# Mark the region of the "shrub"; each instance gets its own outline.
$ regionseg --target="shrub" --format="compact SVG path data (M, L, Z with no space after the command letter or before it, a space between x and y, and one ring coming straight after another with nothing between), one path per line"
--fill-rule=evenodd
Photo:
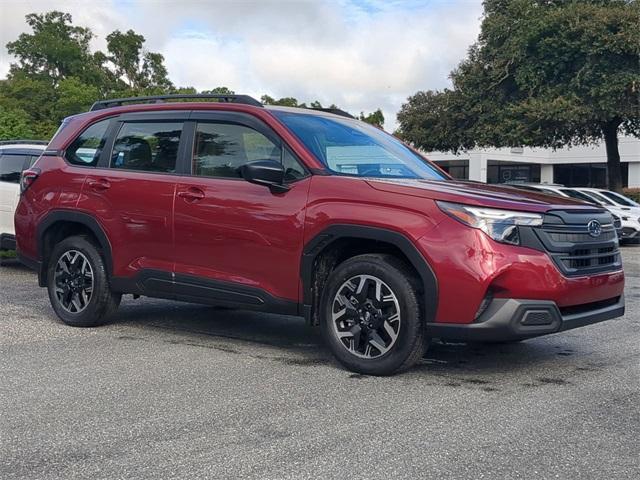
M628 197L637 202L640 203L640 188L626 188L628 189L623 189L623 194Z

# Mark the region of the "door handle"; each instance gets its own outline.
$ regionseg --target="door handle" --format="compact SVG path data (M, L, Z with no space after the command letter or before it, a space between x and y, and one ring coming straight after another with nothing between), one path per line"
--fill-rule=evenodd
M108 181L104 179L99 179L101 180L89 181L89 184L88 182L89 187L96 191L103 191L109 189L111 185Z
M193 202L201 200L205 198L205 194L202 190L195 188L190 188L189 190L183 191L178 192L178 196L184 199L189 202Z

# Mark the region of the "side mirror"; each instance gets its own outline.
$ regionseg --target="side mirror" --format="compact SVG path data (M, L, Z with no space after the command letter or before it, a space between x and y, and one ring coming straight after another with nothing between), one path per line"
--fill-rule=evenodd
M260 160L247 163L238 168L242 177L248 182L268 187L274 193L284 193L290 189L284 182L285 171L283 165L279 162L272 160Z

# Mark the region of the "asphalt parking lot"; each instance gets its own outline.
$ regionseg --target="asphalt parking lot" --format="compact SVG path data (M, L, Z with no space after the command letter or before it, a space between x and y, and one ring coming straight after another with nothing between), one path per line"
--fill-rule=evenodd
M413 371L390 378L362 377L339 368L328 355L315 331L296 319L146 299L124 300L116 324L96 329L76 329L62 325L51 311L45 290L39 289L34 274L14 263L0 268L0 479L151 478L369 479L382 478L638 478L640 467L640 247L625 248L627 314L624 318L514 345L435 345Z

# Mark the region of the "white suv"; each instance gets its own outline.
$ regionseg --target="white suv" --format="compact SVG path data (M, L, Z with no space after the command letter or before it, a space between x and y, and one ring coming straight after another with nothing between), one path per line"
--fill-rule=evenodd
M19 184L22 171L30 167L46 148L47 142L23 140L19 141L6 141L0 142L0 250L15 250L14 215L20 192Z
M620 216L622 221L622 233L621 240L636 241L640 240L640 206L639 206L627 198L606 190L591 188L581 188L575 189L588 195L596 200L606 208ZM622 204L624 199L628 200L626 205ZM611 195L616 195L612 199Z

